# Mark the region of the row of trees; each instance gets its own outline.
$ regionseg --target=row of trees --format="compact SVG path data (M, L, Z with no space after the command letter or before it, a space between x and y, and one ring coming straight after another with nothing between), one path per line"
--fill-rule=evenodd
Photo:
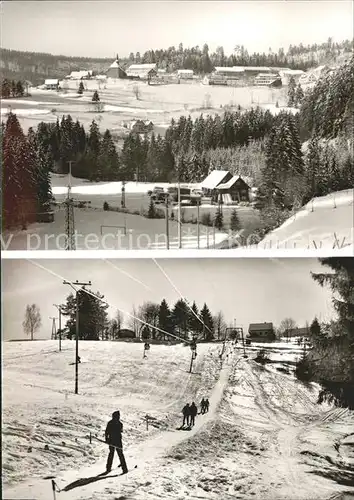
M194 301L191 309L182 298L170 307L164 298L160 303L146 302L137 308L133 307L131 317L126 319L126 324L134 333L136 337L164 340L172 340L168 333L186 340L190 339L190 333L195 334L199 340L211 341L217 339L224 339L227 326L222 312L213 315L205 302L200 310ZM119 310L113 319L109 319L107 310L109 306L104 300L104 296L98 292L91 294L80 290L77 295L79 303L79 339L84 340L115 340L120 338L125 320L124 316ZM67 318L66 327L62 330L61 335L69 339L75 338L76 332L76 314L77 300L76 295L71 293L61 307L62 314ZM41 316L37 304L27 305L23 327L26 334L31 335L31 341L41 326ZM144 325L146 323L151 326Z
M14 80L10 80L5 78L1 82L1 98L4 99L20 97L24 97L26 94L25 86L23 82L20 80L16 81Z
M301 44L298 46L290 46L286 53L283 47L274 52L270 47L268 53L255 53L250 54L246 48L242 45L235 46L233 53L226 55L223 46L218 46L215 51L211 53L207 44L204 44L202 48L198 46L188 48L184 48L181 42L177 48L173 46L166 49L149 50L142 54L139 52L135 53L130 53L127 63L157 63L160 68L165 68L170 71L174 71L178 69L191 69L198 73L210 73L215 66L260 66L279 67L279 66L305 70L315 66L324 61L334 58L344 50L350 51L352 47L352 42L346 41L340 44L334 44L330 38L326 43L309 45L305 47Z
M26 228L27 224L37 221L38 214L49 212L52 199L50 176L51 163L47 153L42 143L37 141L35 133L29 133L26 137L17 118L13 113L9 113L6 125L2 124L2 177L3 215L2 224L3 228L18 227Z

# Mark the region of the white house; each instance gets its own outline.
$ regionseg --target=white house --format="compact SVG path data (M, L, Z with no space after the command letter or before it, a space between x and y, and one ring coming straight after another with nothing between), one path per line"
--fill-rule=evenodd
M92 77L93 72L90 70L85 70L81 71L72 71L68 77L66 78L74 80L88 79Z
M187 69L179 69L177 72L177 76L182 79L193 79L194 74L193 70Z
M58 90L59 86L59 80L57 79L46 79L44 83L45 89L50 90Z
M126 74L128 78L138 79L145 80L149 80L152 76L156 76L157 74L157 65L153 63L154 64L134 64L129 67L126 71Z
M293 77L295 81L296 84L298 84L300 79L305 73L305 72L301 70L285 69L278 72L281 78L283 86L284 85L289 85L289 84L291 77Z

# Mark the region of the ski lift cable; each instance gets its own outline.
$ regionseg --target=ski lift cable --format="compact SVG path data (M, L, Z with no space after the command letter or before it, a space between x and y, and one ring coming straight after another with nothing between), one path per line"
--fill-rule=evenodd
M189 341L187 341L181 337L177 336L155 326L142 320L127 312L120 308L116 307L119 311L125 314L139 322L166 335L167 335L183 342L192 343ZM68 280L59 274L34 261L30 259L26 259L31 263L37 267L48 272L50 274L62 280L67 282L76 292L78 288L75 288L75 282ZM90 295L111 307L113 306L111 304L100 297L96 295L92 292L84 288L79 289L89 295Z
M102 259L105 263L109 265L121 273L125 275L145 288L150 291L154 291L150 287L132 275L120 268L114 265L113 263L106 259Z
M161 271L172 286L175 290L180 296L181 298L186 304L193 314L210 333L212 334L212 333L209 327L207 326L199 315L198 316L190 305L188 301L182 294L175 285L164 270L157 262L155 258L151 258L156 265Z

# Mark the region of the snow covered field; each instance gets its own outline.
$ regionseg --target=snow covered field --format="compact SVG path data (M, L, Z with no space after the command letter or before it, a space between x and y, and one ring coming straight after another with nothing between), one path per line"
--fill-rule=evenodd
M1 110L3 117L11 109L14 113L18 114L21 125L26 129L37 126L40 121L53 122L65 114L70 114L74 120L79 119L87 128L94 119L100 123L100 127L104 130L108 128L112 131L123 131L122 121L139 118L152 120L160 133L169 125L172 118L177 119L182 115L190 115L194 119L202 113L213 114L223 112L220 106L230 106L248 108L259 105L266 105L276 112L275 104L278 100L280 106L285 105L286 99L286 92L282 89L259 88L255 87L239 88L208 86L198 83L188 83L164 85L148 85L144 83L138 83L140 94L139 100L136 99L134 92L137 82L110 79L104 84L93 80L84 82L87 88L82 97L77 94L79 82L70 80L64 83L68 86L66 93L30 88L31 97L24 99L9 99L1 103ZM100 113L96 112L91 102L92 96L97 89L105 112ZM205 108L206 95L209 102L209 107Z
M65 341L60 354L54 341L3 343L3 473L5 497L13 500L32 497L41 500L52 498L51 483L45 476L54 476L58 488L68 490L57 493L57 498L72 500L161 499L181 500L186 498L296 500L347 498L354 493L352 468L354 464L352 436L354 432L353 412L316 404L318 389L314 384L306 386L294 380L292 376L272 371L255 363L251 351L247 349L248 359L243 358L241 352L228 345L222 367L219 360L220 345L200 344L193 375L189 373L190 348L182 346L152 346L147 359L142 360L142 345L116 342L80 342L81 357L79 395L74 396L73 342ZM124 444L128 467L139 466L120 478L113 470L110 477L98 475L104 471L107 451L105 444L93 440L91 445L87 437L90 430L101 437L110 414L119 407L125 427ZM191 432L177 430L181 422L181 409L186 401L199 400L208 395L211 405L209 413L197 416L196 425ZM156 419L147 431L144 420L146 413Z

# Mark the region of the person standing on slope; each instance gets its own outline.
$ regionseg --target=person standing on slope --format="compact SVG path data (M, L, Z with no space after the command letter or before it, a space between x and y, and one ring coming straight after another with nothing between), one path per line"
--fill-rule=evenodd
M200 413L203 414L205 413L205 402L204 398L203 398L200 404Z
M183 422L182 427L185 425L189 426L190 424L190 415L191 417L190 411L190 407L188 403L187 403L182 410L183 418Z
M207 398L205 401L205 411L208 412L209 410L209 401Z
M191 427L194 426L195 422L195 418L198 412L197 406L196 406L194 402L193 401L190 407L190 416L191 414L190 425Z
M115 449L116 449L120 462L122 469L122 473L125 474L128 472L127 466L123 452L122 441L123 424L120 420L120 411L115 411L112 415L112 419L108 422L105 433L105 437L106 443L110 445L109 448L109 453L107 461L106 470L107 473L111 471L114 454Z

